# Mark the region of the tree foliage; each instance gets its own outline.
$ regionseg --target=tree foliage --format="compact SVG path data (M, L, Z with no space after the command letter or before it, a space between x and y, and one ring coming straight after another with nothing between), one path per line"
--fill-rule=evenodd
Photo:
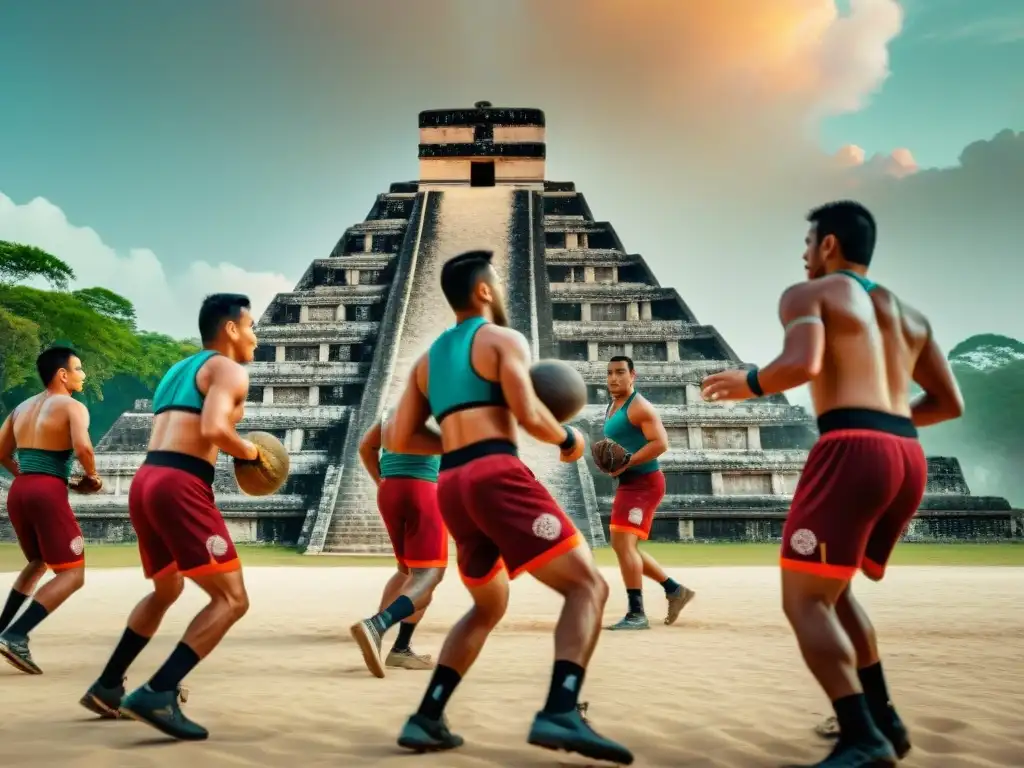
M75 279L75 274L72 268L62 260L36 247L0 240L0 285L11 285L29 280L35 277L40 277L47 281L54 289L66 290L70 281Z
M68 281L74 279L74 271L58 258L34 248L0 241L0 414L35 392L39 385L34 379L35 359L41 350L57 343L71 346L80 354L86 375L84 399L92 412L90 431L96 441L122 412L132 407L134 400L149 397L159 380L172 364L197 351L198 345L161 334L136 330L136 310L129 300L106 288L95 287L66 292ZM12 283L35 277L44 277L59 290L42 290Z

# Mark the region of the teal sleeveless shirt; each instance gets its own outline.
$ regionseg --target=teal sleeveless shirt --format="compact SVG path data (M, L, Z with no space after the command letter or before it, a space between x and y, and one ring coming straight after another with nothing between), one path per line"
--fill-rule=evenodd
M431 346L428 353L428 390L427 395L432 415L439 424L449 414L460 410L491 405L507 405L499 383L485 380L473 370L471 358L472 345L476 332L489 322L484 318L478 316L466 320L443 332Z
M440 465L440 455L425 455L407 454L391 452L381 447L380 456L380 470L382 479L400 477L417 479L432 482L437 482Z
M171 367L161 380L155 391L152 404L154 415L173 410L197 413L202 413L204 397L200 392L196 380L198 372L207 361L220 353L213 350L203 350L180 361Z
M29 448L18 448L16 453L20 474L37 474L50 475L68 481L71 472L73 450L69 449L58 451Z
M855 280L863 288L870 293L878 284L868 278L850 270L837 270L837 274L843 274Z
M608 418L608 413L614 403L610 403L606 411L606 417L603 428L603 433L605 437L620 445L631 453L635 453L648 444L648 440L643 434L642 430L632 424L628 418L628 408L638 393L635 389L621 407ZM660 466L657 458L629 468L626 473L643 474L648 474L659 470Z

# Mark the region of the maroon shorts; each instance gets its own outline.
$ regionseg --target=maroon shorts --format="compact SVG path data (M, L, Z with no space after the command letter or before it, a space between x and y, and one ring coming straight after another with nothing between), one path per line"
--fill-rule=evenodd
M521 462L512 443L501 440L488 440L465 447L442 457L438 486L438 500L444 521L456 544L460 576L467 586L480 586L491 580L505 567L512 578L538 568L579 545L583 540L575 526L528 467Z
M387 528L396 558L400 564L409 568L445 568L448 561L448 534L438 506L437 483L410 477L392 477L383 479L378 488L377 499L379 511Z
M910 419L862 409L842 409L826 413L818 420L821 436L809 454L784 527L781 560L782 568L838 579L851 579L858 569L874 580L882 579L891 554L922 501L927 481L927 461Z
M649 537L655 513L666 492L666 483L664 474L660 470L642 474L632 473L627 470L620 477L613 503L609 527L609 531L633 534L643 541Z
M236 550L221 514L216 506L212 485L214 469L210 464L198 458L174 452L154 451L147 454L146 460L135 475L129 490L129 510L131 521L136 533L144 572L147 578L160 578L177 572L192 577L237 570L241 567Z
M9 518L25 557L30 561L43 561L54 573L84 566L84 537L68 501L68 486L66 480L55 476L42 474L24 474L16 477L9 490L7 503Z

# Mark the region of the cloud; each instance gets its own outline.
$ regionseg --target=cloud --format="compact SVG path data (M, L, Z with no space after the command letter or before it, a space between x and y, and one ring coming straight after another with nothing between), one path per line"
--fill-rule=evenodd
M869 174L887 176L895 178L903 178L917 172L919 167L910 150L906 148L898 148L887 154L879 153L866 160L866 154L863 148L855 145L844 145L833 156L837 167L847 171L858 169Z
M209 293L224 291L241 292L250 295L256 313L261 313L277 292L292 290L294 284L280 273L252 272L230 263L211 264L205 261L191 262L184 271L169 275L157 255L148 249L136 248L120 253L104 242L95 230L71 224L60 208L44 198L36 198L20 206L0 192L0 239L33 245L54 254L69 264L76 272L77 280L73 288L101 286L127 297L135 305L140 327L182 337L197 336L196 319L202 298Z

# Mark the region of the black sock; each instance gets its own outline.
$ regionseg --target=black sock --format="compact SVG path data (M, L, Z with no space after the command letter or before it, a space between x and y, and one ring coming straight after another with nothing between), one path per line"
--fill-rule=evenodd
M861 682L866 700L874 720L884 723L891 715L892 707L883 672L881 661L858 671L858 676Z
M29 596L16 590L12 589L5 605L0 615L0 633L2 633L13 620L18 611Z
M871 715L865 695L861 693L847 696L834 701L833 705L837 718L840 731L840 738L848 742L853 742L871 738L872 732L877 730Z
M670 577L667 577L665 581L661 582L661 586L662 586L666 594L670 594L674 592L678 589L680 585L676 581Z
M644 613L642 589L627 589L628 605L628 612L631 614L643 615Z
M544 707L544 711L550 714L560 714L570 712L574 710L578 701L579 694L585 672L584 668L573 662L562 660L555 660L552 679L547 700Z
M402 622L399 626L399 630L397 638L393 646L392 650L399 651L409 650L411 639L417 625L412 623Z
M381 634L385 632L395 624L400 622L414 614L416 609L411 599L404 595L401 595L390 605L371 619Z
M433 674L430 684L418 710L418 714L432 720L440 720L445 707L453 692L461 680L461 675L452 668L442 665L438 665Z
M128 669L148 643L150 639L138 634L127 627L99 679L99 684L106 688L115 688L121 684Z
M183 642L179 643L165 663L154 675L148 683L149 688L156 692L165 692L176 691L180 683L192 670L199 663L200 659L196 652Z
M29 605L25 612L8 627L5 634L18 637L27 637L32 630L48 616L48 610L35 599Z

